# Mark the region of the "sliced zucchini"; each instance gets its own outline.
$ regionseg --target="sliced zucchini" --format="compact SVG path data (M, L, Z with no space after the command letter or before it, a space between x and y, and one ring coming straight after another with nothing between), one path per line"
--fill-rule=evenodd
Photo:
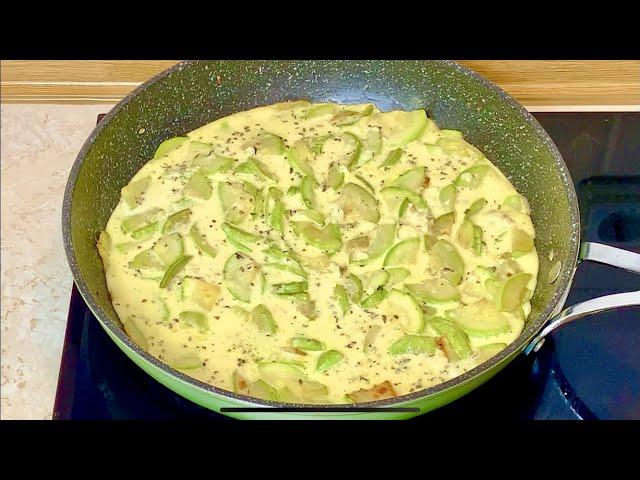
M483 240L483 231L481 227L477 225L473 225L473 243L472 250L475 256L480 256L482 252Z
M349 303L348 294L345 288L342 285L338 284L334 287L333 298L337 303L343 316L347 314L349 310Z
M481 210L486 206L488 202L485 198L480 198L476 200L465 210L465 215L469 217L473 216Z
M326 270L331 264L331 260L329 256L324 254L319 255L311 257L306 257L300 256L296 258L303 266L311 269L318 272L322 272Z
M442 277L448 280L454 285L458 285L461 281L464 270L464 264L462 259L453 245L444 239L440 239L429 250L431 266L442 275Z
M390 211L394 212L399 211L399 208L405 199L412 203L417 210L424 210L428 208L428 206L424 199L413 191L399 187L393 186L383 188L380 192Z
M526 199L522 196L518 194L514 194L506 197L503 202L503 206L505 206L517 211L528 214L530 213L530 208Z
M165 155L177 148L190 138L187 137L173 137L162 142L158 147L153 157L155 159Z
M405 284L406 289L413 295L419 299L428 302L442 302L453 301L459 299L460 295L457 287L451 284L448 280L441 278L436 278L432 279L426 279L421 283Z
M360 156L362 149L362 144L359 138L351 132L343 132L341 135L333 137L324 142L322 146L322 153L349 169L356 164Z
M409 198L404 198L400 205L398 215L399 213L399 218L402 218L405 214L408 208L410 203L408 199Z
M346 126L351 125L357 122L366 116L370 116L373 111L373 105L368 105L365 109L361 111L357 111L346 109L340 111L334 114L332 122L337 126Z
M285 205L282 201L278 201L269 215L268 221L269 225L273 227L277 231L282 234L284 231L285 209Z
M457 361L467 358L472 352L471 346L468 336L460 327L453 323L440 317L435 317L429 320L429 323L441 337L441 346L445 354L450 361Z
M191 300L204 309L210 311L220 296L221 291L219 286L213 284L197 278L189 277L185 277L182 282L182 298L185 300Z
M267 335L273 335L277 330L277 326L272 314L268 308L264 305L260 304L250 311L250 318L252 322L256 324L259 330L263 332Z
M324 104L313 107L304 115L304 119L312 119L333 114L336 108L333 104Z
M158 208L153 208L144 212L124 218L121 224L122 233L128 234L137 229L143 228L150 225L158 220L164 213L164 211Z
M211 185L205 174L197 170L191 177L183 189L183 193L190 196L207 200L211 197L212 189Z
M463 248L470 249L473 247L474 241L474 226L469 219L465 218L462 223L458 231L457 236L458 241Z
M345 249L349 253L351 259L351 254L362 251L368 248L370 243L369 237L365 236L360 236L353 238L346 242Z
M270 171L267 166L256 158L252 157L237 166L234 171L236 173L252 175L260 179L265 180L269 179L274 181L278 181L278 179L273 172Z
M231 169L236 161L234 158L211 155L207 156L196 156L191 163L192 165L200 168L200 172L206 175L212 175L218 173L226 173Z
M314 226L312 222L292 222L294 232L305 240L309 244L327 252L331 253L341 249L342 244L340 231L336 224L327 224L324 228L320 229Z
M275 401L278 399L278 395L275 389L267 383L262 380L258 380L254 382L249 382L236 370L233 377L234 392L240 394L258 398L265 400Z
M346 183L340 191L340 196L336 202L343 210L346 218L348 222L362 220L376 223L380 220L380 216L377 199L359 185L352 183Z
M379 119L382 129L383 138L392 146L403 146L418 138L427 126L427 116L425 110L408 111L392 111L376 115L376 120Z
M193 224L190 230L189 235L192 240L196 246L199 250L213 258L215 258L218 252L217 249L209 244L203 234L200 232L195 224Z
M363 177L363 176L356 174L355 177L357 180L361 182L372 195L375 195L375 190L372 184Z
M417 258L417 254L419 250L420 240L417 236L413 238L409 238L401 241L392 247L388 252L383 263L384 266L411 265L415 263Z
M324 224L324 217L321 213L316 210L298 210L299 215L303 215L313 222L321 226L325 225Z
M131 232L131 237L136 240L145 240L151 238L155 233L158 229L158 222L153 222L153 223L136 229Z
M183 256L173 262L167 269L165 273L160 282L160 288L165 288L171 281L186 265L192 257L190 256Z
M510 328L506 315L498 311L494 303L486 299L482 299L468 305L459 307L445 312L448 318L453 321L459 326L471 337L487 337L509 332Z
M491 167L487 165L482 164L473 166L465 170L459 174L454 183L456 187L461 188L476 188L480 185L482 181L490 171Z
M381 128L375 127L368 131L363 143L364 148L371 151L374 155L379 153L382 149L382 137Z
M446 235L450 234L452 228L455 221L454 212L449 212L438 217L434 222L432 228L433 232L436 236L441 235Z
M184 255L183 254L183 243L182 236L178 233L172 233L161 238L153 245L152 250L160 259L163 262L164 266L168 266Z
M499 299L498 306L501 311L505 311L512 312L521 306L526 300L528 291L527 287L532 277L531 274L522 272L512 276L504 283L497 297Z
M303 203L310 209L312 210L316 209L315 202L314 185L314 181L309 177L305 176L302 181L300 185L299 189Z
M388 296L388 292L381 288L372 293L372 294L368 296L361 302L361 306L366 309L371 309L375 308Z
M257 264L249 256L236 252L228 258L224 266L223 273L223 278L225 286L234 297L244 302L250 302L254 284L260 270Z
M371 349L377 337L382 329L381 325L372 325L369 329L365 335L363 342L363 349L364 353L368 353Z
M389 354L395 356L400 355L434 354L437 348L437 341L434 337L415 335L405 335L389 346L388 350Z
M231 223L236 224L241 223L249 213L253 211L253 205L254 199L252 195L244 190L241 185L221 182L217 184L220 203L226 220Z
M365 274L362 279L363 279L363 290L365 296L369 296L387 283L390 277L390 273L385 270L380 270Z
M296 337L291 340L291 347L306 351L321 351L325 349L323 343L318 340L314 339L310 339L301 337Z
M131 209L135 208L141 204L144 198L144 196L150 184L151 178L148 176L138 180L131 182L121 189L121 196L126 203Z
M308 291L308 284L305 280L301 282L292 282L276 284L272 285L272 292L277 295L288 294L303 292Z
M278 390L285 388L288 388L294 392L298 390L301 381L306 380L306 376L302 370L296 366L288 363L278 362L266 362L257 364L260 376L263 380L274 387Z
M209 143L202 142L194 140L191 140L188 147L188 151L190 156L194 157L200 155L207 155L211 153L213 149L213 145Z
M169 216L163 227L163 233L168 234L179 231L190 223L192 213L190 209L183 209Z
M385 253L393 244L397 230L397 224L379 224L373 232L373 235L367 251L368 258L373 259L378 257Z
M408 269L401 267L393 267L384 269L389 273L389 277L386 283L387 286L392 286L401 282L411 275Z
M385 159L380 166L381 167L388 167L393 165L399 162L404 152L401 148L396 148L398 149L391 150Z
M208 331L209 329L208 321L206 315L201 312L193 311L184 311L179 314L179 318L182 323L190 327L197 328L203 331Z
M285 157L294 170L307 177L311 178L316 183L318 183L313 169L310 163L314 160L314 155L305 141L298 141L290 148L286 150Z
M514 228L512 234L512 251L515 257L523 255L531 251L534 247L534 243L533 239L529 234L522 230L518 228Z
M162 269L165 265L163 261L154 253L152 249L148 249L143 251L139 253L134 257L130 263L130 267L141 269Z
M167 363L172 367L179 370L190 370L202 367L202 361L197 353L193 352L189 352L182 355L173 357L169 359L167 359Z
M344 181L344 174L341 170L340 164L336 163L332 163L329 168L327 180L328 184L336 191L341 187Z
M359 303L362 297L363 293L363 288L362 281L355 274L351 274L344 280L344 286L347 292L350 299L353 303Z
M320 372L324 372L332 368L344 359L344 355L336 350L329 350L322 353L319 357L316 364L316 370Z
M231 224L224 222L221 228L229 240L233 240L242 244L249 243L256 243L262 239L260 236L250 233L238 228L231 225Z
M256 153L260 155L279 155L284 153L285 145L282 138L274 134L267 132L262 132L257 138L253 145L256 150Z
M452 211L454 210L457 197L457 192L455 184L449 184L441 189L439 193L439 200L441 204L446 211Z
M393 181L392 186L395 186L418 193L420 192L424 185L424 181L426 174L426 169L423 165L409 170L400 175L397 179Z
M390 318L398 319L403 328L407 331L415 333L420 333L424 330L425 324L424 314L420 306L412 296L407 293L395 289L389 291L388 294L378 307L378 311Z

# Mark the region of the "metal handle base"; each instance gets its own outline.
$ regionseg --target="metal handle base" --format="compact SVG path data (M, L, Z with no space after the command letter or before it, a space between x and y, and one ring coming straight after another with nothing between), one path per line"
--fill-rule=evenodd
M539 350L543 344L546 336L558 328L568 323L592 314L604 311L633 306L640 306L640 290L609 295L588 300L566 308L553 318L546 325L523 350L526 355ZM627 270L631 272L640 274L640 254L602 244L590 242L584 242L580 250L579 261L588 260L613 266Z

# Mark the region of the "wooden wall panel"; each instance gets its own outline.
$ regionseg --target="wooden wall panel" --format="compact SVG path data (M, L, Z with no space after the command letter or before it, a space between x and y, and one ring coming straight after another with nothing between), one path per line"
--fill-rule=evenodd
M623 109L640 109L640 61L570 61L466 60L461 62L498 84L526 106L536 107L549 106L616 106ZM144 81L178 61L1 61L0 66L0 90L2 103L114 103Z

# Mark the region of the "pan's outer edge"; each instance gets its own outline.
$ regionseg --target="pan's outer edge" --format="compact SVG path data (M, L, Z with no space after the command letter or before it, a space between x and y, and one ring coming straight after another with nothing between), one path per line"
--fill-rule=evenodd
M541 313L536 322L530 322L517 340L491 359L455 378L428 388L390 399L361 404L368 407L384 407L407 403L453 390L471 381L476 377L488 372L522 350L549 319L560 310L564 303L574 275L577 261L580 241L580 218L576 193L570 173L557 147L542 126L521 104L499 87L476 72L453 61L439 61L442 63L455 68L465 74L474 77L486 87L492 90L521 114L524 119L544 141L553 154L569 201L571 226L571 243L568 257L571 261L565 263L557 280L558 286L548 305ZM69 175L64 195L62 213L62 230L66 256L75 282L82 296L90 309L100 322L135 353L164 372L185 383L204 391L258 406L296 406L296 404L268 401L242 395L201 382L170 367L145 351L132 341L120 327L107 316L103 310L94 300L79 270L72 244L71 233L71 205L77 178L86 154L92 146L96 138L116 114L133 98L153 84L197 61L183 61L149 79L122 99L103 119L94 129L83 145L76 158ZM351 407L349 404L333 404L329 405L312 405L316 408L329 408L338 410L342 407Z

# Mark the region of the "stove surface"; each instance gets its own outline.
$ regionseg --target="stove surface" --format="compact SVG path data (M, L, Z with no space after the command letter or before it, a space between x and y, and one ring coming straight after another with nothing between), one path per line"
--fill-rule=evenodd
M636 347L640 334L640 309L636 307L623 311L601 313L565 326L553 334L538 353L527 357L521 355L489 382L452 404L418 417L414 421L441 419L457 420L479 418L526 419L640 419L640 350ZM533 113L559 148L575 182L582 218L583 240L596 241L640 252L640 113ZM173 393L147 375L124 355L100 327L74 286L72 292L53 419L198 419L232 421L226 417L207 410ZM566 305L607 294L640 289L640 276L603 265L586 263L579 266Z

